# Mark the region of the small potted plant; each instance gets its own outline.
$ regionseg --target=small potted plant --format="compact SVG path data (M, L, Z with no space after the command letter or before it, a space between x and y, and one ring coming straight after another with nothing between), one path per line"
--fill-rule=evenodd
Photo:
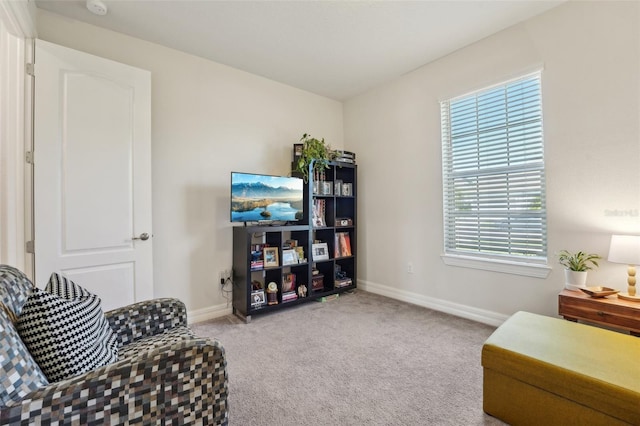
M335 158L335 152L325 143L324 138L320 140L312 137L308 134L305 133L300 140L303 144L302 152L300 157L295 165L295 170L301 173L305 182L309 182L309 167L313 162L313 170L318 171L328 167L329 162Z
M580 251L576 253L572 253L566 250L562 250L559 254L559 263L565 267L565 282L568 286L568 288L573 289L571 286L578 287L585 287L587 276L587 272L599 266L597 260L602 258L597 254L590 254Z

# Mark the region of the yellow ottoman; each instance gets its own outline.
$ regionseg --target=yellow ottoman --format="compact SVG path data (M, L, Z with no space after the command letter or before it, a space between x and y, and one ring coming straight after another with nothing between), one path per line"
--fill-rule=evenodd
M519 311L502 324L486 341L482 349L483 383L483 408L485 412L510 424L523 425L640 425L640 338L581 324Z

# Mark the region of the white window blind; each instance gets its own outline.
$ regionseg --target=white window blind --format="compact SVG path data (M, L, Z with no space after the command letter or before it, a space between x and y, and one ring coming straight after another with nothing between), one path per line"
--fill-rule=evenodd
M546 229L545 182L543 150L542 112L540 73L536 73L465 96L441 102L443 161L444 227L445 254L464 255L530 262L546 262L547 250Z

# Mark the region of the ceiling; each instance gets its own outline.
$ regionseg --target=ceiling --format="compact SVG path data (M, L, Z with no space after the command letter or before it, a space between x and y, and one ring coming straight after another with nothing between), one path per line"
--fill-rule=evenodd
M130 0L102 0L109 10L105 16L94 15L87 9L85 0L36 0L37 7L71 18L186 52L289 85L337 100L344 100L406 73L474 42L561 4L564 0L547 0L398 1L306 1Z

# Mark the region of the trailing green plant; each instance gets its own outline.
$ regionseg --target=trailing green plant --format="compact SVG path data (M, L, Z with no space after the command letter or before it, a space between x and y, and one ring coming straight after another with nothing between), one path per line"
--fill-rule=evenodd
M599 266L597 261L602 257L597 254L588 254L581 251L575 253L571 253L566 250L562 250L559 254L559 263L567 269L574 271L578 271L582 272L587 271Z
M325 143L324 138L320 140L314 138L310 135L305 133L300 140L303 144L302 153L295 166L295 170L301 173L305 182L309 182L309 165L313 163L313 171L318 171L329 167L329 162L335 158L335 152Z

